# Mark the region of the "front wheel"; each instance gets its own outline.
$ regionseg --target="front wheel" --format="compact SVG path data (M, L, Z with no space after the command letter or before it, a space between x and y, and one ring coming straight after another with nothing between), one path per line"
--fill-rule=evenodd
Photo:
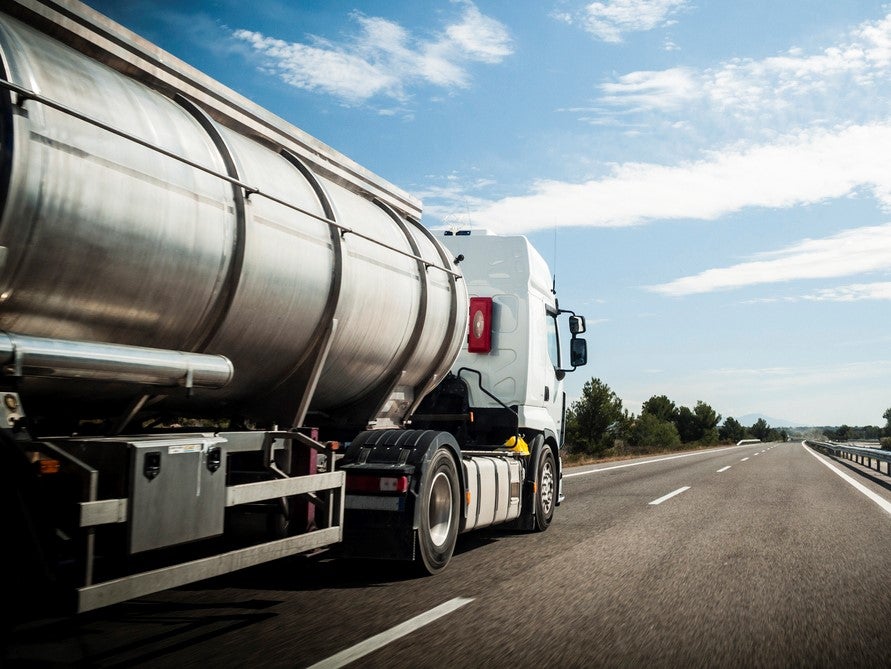
M435 452L422 482L422 488L420 496L420 523L418 531L418 544L423 572L434 574L444 570L453 553L457 539L460 509L459 505L460 499L458 477L455 461L446 449L440 448Z
M535 516L533 530L541 532L548 528L553 518L557 493L557 476L554 456L552 450L546 445L539 460L535 483Z

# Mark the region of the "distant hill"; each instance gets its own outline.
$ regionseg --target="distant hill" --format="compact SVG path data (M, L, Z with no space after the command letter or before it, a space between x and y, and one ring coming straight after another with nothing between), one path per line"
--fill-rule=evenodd
M770 427L777 428L784 428L799 427L803 425L801 423L779 418L772 417L756 413L741 416L737 418L738 422L745 427L750 427L760 419L763 418Z

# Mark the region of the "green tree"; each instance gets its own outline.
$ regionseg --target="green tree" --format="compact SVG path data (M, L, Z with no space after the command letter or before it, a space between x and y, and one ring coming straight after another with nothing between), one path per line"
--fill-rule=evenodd
M749 431L754 437L759 439L762 441L768 441L771 429L769 425L763 418L759 418Z
M629 440L632 446L639 448L678 449L682 443L676 427L672 422L658 418L654 413L642 413L635 421L630 431Z
M774 442L780 441L784 441L784 436L785 432L780 430L777 428L771 428L765 441Z
M567 416L567 440L572 451L595 455L612 446L615 440L624 436L627 429L628 416L624 410L621 399L603 382L597 378L591 378L584 386L581 398L573 403Z
M886 420L886 424L884 428L884 432L886 437L891 437L891 408L890 408L884 412L883 416Z
M721 440L734 442L735 443L741 440L745 437L745 429L734 417L728 417L725 420L719 431L719 436Z
M693 411L685 406L683 406L678 409L675 420L675 424L678 432L683 443L690 443L698 440L702 435L697 418Z
M712 444L717 443L718 439L717 425L721 420L721 415L716 413L711 406L701 401L697 401L693 411L698 427L699 434L697 440L705 444Z
M655 396L655 395L643 403L641 411L641 415L647 414L652 415L663 421L674 422L676 417L677 409L674 403L667 396L663 395Z

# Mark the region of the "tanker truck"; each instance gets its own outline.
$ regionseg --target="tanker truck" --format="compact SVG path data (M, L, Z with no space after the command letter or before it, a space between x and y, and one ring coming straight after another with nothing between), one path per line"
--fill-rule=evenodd
M0 13L0 441L4 513L13 581L9 608L83 612L293 555L319 552L400 560L422 573L435 574L448 565L459 533L502 524L532 531L545 531L563 497L560 455L565 408L564 375L587 361L584 318L558 306L547 264L524 237L491 235L479 229L431 231L421 224L420 202L331 148L75 0L8 0Z

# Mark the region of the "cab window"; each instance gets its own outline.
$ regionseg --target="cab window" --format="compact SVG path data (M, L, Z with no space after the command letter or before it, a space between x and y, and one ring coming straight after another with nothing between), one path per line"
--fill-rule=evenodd
M548 352L550 360L555 369L561 368L559 340L556 315L547 312L546 317L546 326L548 345Z

